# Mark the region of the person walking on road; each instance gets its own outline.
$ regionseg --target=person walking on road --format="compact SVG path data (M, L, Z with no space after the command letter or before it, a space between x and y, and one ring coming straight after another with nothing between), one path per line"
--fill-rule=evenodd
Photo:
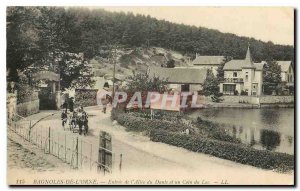
M65 131L65 125L67 122L67 117L68 119L67 112L67 108L65 111L64 109L61 115L62 125Z

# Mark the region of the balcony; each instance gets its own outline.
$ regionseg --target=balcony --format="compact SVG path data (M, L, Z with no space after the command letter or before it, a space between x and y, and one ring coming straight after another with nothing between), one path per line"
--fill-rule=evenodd
M225 77L224 82L231 83L243 83L243 81L244 83L243 78L226 78Z

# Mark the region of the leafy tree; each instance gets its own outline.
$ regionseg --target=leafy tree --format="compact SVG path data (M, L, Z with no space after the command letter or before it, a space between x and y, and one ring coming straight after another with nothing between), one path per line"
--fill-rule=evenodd
M277 63L276 61L270 59L270 60L266 61L268 62L264 65L263 70L264 68L263 75L263 85L264 93L268 95L272 94L274 91L278 90L279 86L281 83L281 68Z
M92 69L89 63L85 60L84 61L83 55L71 53L64 53L63 57L59 63L60 68L61 86L62 89L71 88L79 88L83 89L92 86L95 82L92 78Z
M220 65L218 66L217 71L217 78L219 82L225 81L224 80L224 71L223 69L225 65L225 63L230 62L228 61L232 60L232 57L228 56L225 56L225 57Z
M220 96L221 98L221 95L219 91L219 84L218 80L214 75L211 70L208 69L207 71L206 78L203 84L203 93L205 96L209 96L211 97L213 102L219 102L221 101Z
M76 54L72 54L67 50L75 50L70 45L70 36L74 38L72 41L77 41L75 40L75 35L68 35L74 32L69 29L72 18L77 18L66 14L65 8L49 7L8 7L7 12L7 58L8 80L11 81L18 81L18 76L17 69L29 77L29 84L33 86L38 85L40 82L33 82L30 76L34 73L40 70L50 70L61 74L61 79L62 89L71 87L84 88L92 85L93 83L91 72L91 68L85 60Z
M35 25L35 19L38 13L36 9L32 7L7 7L7 14L6 21L7 21L6 25L7 47L6 56L7 60L6 64L7 68L7 81L13 81L18 82L18 74L17 70L23 70L30 65L35 62L39 59L38 48L37 44L38 38L36 34Z
M136 91L145 92L151 91L156 92L165 92L167 89L165 83L168 81L164 79L160 79L159 77L155 77L155 76L151 78L148 73L138 73L136 74L131 75L133 76L129 76L127 80L129 81L128 85L126 89L129 92L138 92Z
M63 8L49 7L39 7L38 9L40 13L37 19L37 29L39 30L38 35L39 33L39 39L38 43L39 45L40 53L43 57L41 64L49 65L50 64L54 64L62 52L66 50L67 45L64 41L64 37L66 33L66 29L64 26L65 16L64 18L65 13Z

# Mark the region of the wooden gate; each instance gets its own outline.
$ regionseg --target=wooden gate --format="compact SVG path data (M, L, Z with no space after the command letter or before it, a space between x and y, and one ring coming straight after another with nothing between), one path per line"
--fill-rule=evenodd
M99 140L98 160L98 171L103 171L104 173L109 172L111 173L112 171L112 138L110 134L104 131L100 131Z

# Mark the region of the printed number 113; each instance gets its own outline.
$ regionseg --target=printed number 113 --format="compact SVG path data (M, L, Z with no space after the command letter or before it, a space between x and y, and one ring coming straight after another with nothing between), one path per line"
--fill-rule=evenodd
M16 182L17 185L24 184L25 184L25 180L23 179L17 179Z

